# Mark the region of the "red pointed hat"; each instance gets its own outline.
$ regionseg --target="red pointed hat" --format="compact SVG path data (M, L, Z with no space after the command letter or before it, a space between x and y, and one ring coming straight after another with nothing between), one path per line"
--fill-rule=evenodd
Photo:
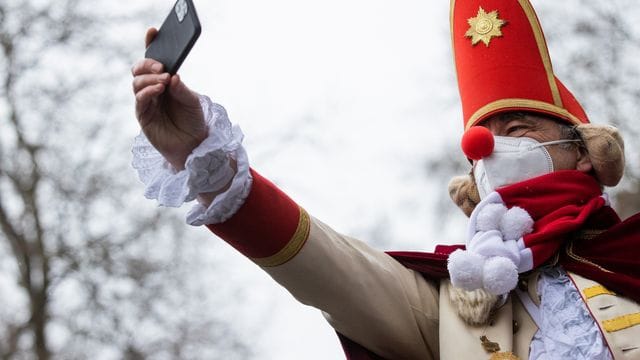
M549 115L575 125L589 122L586 113L570 91L555 77L543 32L538 19L533 8L528 0L451 0L451 33L460 94L463 108L464 124L466 130L493 115L510 111L528 111Z

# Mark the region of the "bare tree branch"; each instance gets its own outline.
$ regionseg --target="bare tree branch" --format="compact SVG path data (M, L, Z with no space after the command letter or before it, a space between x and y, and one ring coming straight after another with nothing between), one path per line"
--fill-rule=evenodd
M216 348L228 354L240 353L244 346L225 321L217 321L215 311L208 312L202 322L193 322L156 309L181 306L174 293L183 293L189 300L188 288L197 258L184 259L182 235L184 224L172 213L145 209L137 200L132 200L132 177L126 160L116 154L127 154L119 124L104 115L122 114L123 98L112 95L116 83L129 74L129 65L121 61L131 57L130 47L104 36L113 26L135 19L138 14L119 15L101 12L99 6L87 0L35 1L0 2L0 111L7 119L0 122L0 241L6 241L7 247L0 247L0 255L13 261L16 291L26 300L10 304L29 313L24 319L13 316L0 307L0 354L2 358L89 358L102 349L118 352L122 358L146 358L188 348ZM70 338L56 340L64 345L52 350L48 329L53 324L65 328ZM196 337L194 327L213 335L209 326L222 327L230 339ZM137 332L140 322L165 330L150 335ZM100 65L100 70L84 65L83 61Z

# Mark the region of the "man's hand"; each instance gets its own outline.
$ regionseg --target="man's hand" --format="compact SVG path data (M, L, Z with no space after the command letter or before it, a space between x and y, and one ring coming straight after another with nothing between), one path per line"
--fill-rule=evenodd
M161 63L152 59L145 59L136 63L132 70L133 78L133 89L136 100L136 116L144 133L151 143L176 170L183 170L187 156L207 137L207 128L197 94L188 88L180 79L178 75L171 75L165 72ZM145 41L147 47L159 32L154 27L147 31Z

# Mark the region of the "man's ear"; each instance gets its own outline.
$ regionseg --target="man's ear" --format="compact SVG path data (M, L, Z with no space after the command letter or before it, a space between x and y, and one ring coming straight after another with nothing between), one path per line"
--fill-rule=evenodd
M579 158L577 169L581 170L580 166L586 169L590 166L595 173L598 181L605 186L616 186L621 179L623 175L625 163L624 146L624 141L616 128L608 125L583 124L575 127L584 143L588 159L584 157Z
M582 148L579 148L578 151L577 163L576 168L577 170L582 172L587 173L591 172L593 169L593 165L590 158L589 154L586 149Z

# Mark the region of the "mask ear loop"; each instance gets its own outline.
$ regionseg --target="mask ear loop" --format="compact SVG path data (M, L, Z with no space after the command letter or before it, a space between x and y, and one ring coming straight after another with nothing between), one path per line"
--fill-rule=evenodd
M550 141L533 145L530 146L529 149L533 149L544 146L561 144L568 143L582 142L582 140L580 139L562 139L564 140L560 140Z
M550 153L543 147L551 145L556 145L570 143L582 142L582 140L580 139L561 139L563 140L558 140L545 142L530 146L527 150L531 150L542 147L543 149L549 165L550 165L552 171L556 170L554 169L553 158L552 160Z

